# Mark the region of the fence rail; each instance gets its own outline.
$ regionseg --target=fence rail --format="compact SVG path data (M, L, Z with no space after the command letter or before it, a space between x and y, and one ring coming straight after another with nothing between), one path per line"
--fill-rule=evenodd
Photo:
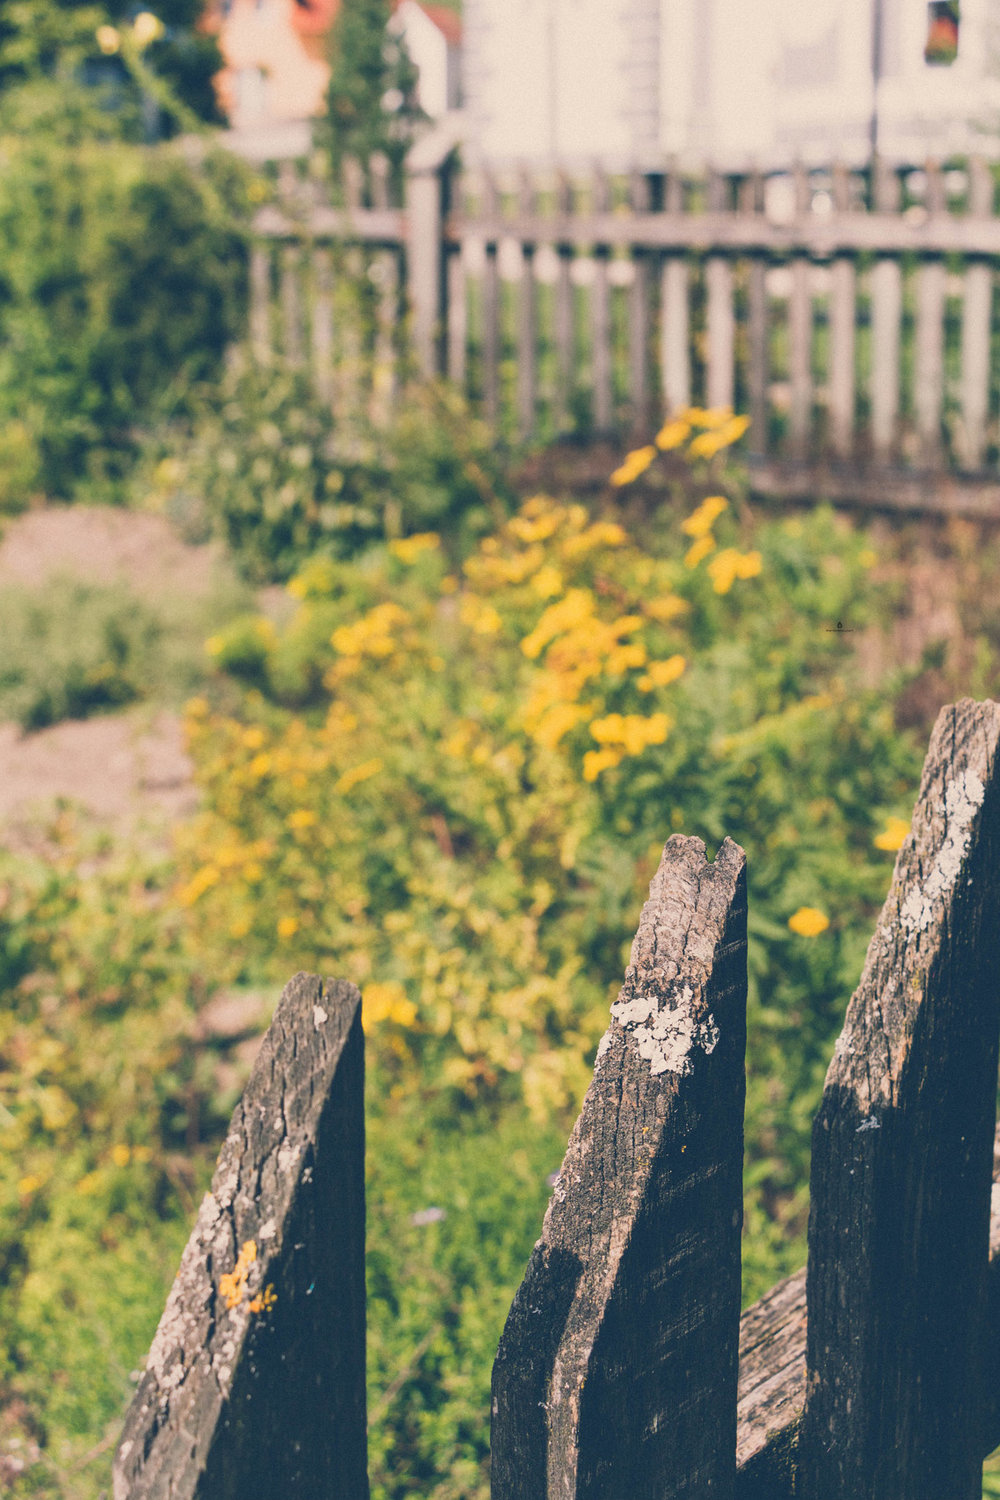
M829 1070L814 1128L808 1265L739 1316L741 1182L746 996L745 855L727 838L710 864L699 840L674 835L667 844L538 1240L500 1340L492 1381L492 1493L496 1500L660 1500L707 1493L743 1500L932 1500L979 1495L982 1460L1000 1440L1000 1202L996 1116L1000 953L1000 703L963 701L942 711L933 732L912 824ZM292 1494L366 1500L362 1034L357 990L300 974L287 986L225 1143L129 1411L114 1463L115 1500L180 1500Z
M611 177L598 168L585 180L562 174L462 169L453 134L431 134L412 151L401 194L385 172L347 177L340 208L323 201L323 190L286 172L276 202L261 209L254 223L251 327L259 354L277 350L312 365L321 391L386 411L413 358L422 373L452 378L501 431L531 442L571 435L647 433L663 412L690 405L734 406L750 414L749 453L756 488L768 492L872 501L888 490L888 505L1000 514L1000 310L996 301L1000 232L994 167L979 159L912 169L799 168L786 174L691 174L676 170ZM364 286L366 313L331 311L331 280ZM409 305L412 338L400 338L399 320Z

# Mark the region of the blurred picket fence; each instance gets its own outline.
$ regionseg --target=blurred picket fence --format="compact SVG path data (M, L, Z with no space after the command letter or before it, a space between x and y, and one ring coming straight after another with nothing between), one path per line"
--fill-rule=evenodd
M734 408L750 416L749 446L755 487L768 492L897 505L1000 514L1000 311L997 300L1000 229L994 171L981 159L912 169L831 167L764 176L666 171L611 176L597 168L588 176L462 169L453 133L437 131L413 148L398 192L385 165L346 171L335 208L327 185L286 164L275 200L256 214L251 261L251 338L260 358L275 353L311 367L318 391L342 408L384 417L411 369L449 376L505 435L544 442L570 435L647 436L665 413L690 404Z
M746 857L728 838L710 863L700 839L672 836L651 886L617 1002L536 1243L501 1336L491 1388L491 1489L494 1500L658 1500L705 1495L754 1500L972 1500L980 1494L983 1457L1000 1441L1000 1183L994 1174L1000 954L1000 703L965 700L942 710L931 739L912 824L829 1070L813 1133L808 1265L740 1315L747 912ZM279 1495L366 1500L364 1053L360 997L354 986L300 974L287 985L234 1118L145 1365L114 1460L114 1500L251 1500Z

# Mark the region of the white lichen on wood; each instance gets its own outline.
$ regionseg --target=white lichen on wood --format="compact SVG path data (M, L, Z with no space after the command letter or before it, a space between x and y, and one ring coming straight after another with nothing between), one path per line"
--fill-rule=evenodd
M958 878L969 847L974 819L982 804L985 793L984 784L974 770L968 769L946 785L944 793L945 837L926 879L907 895L900 908L900 921L909 935L925 930L933 919L935 904L953 888Z
M719 1039L719 1031L711 1014L697 1020L691 1008L694 992L690 985L684 985L672 1004L661 1005L656 994L639 995L614 1003L611 1008L612 1018L634 1037L641 1057L650 1062L650 1073L655 1076L667 1071L688 1076L693 1070L692 1053L696 1047L708 1055L713 1051Z

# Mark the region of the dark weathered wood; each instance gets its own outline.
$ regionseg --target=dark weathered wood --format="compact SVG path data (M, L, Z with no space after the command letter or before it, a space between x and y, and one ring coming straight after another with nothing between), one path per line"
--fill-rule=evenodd
M496 422L499 416L500 298L498 257L498 239L486 242L482 290L483 344L483 387L485 412L489 421ZM486 168L482 178L482 199L484 212L498 213L499 191L494 175Z
M971 1500L980 1493L981 1376L1000 1013L1000 888L995 877L1000 856L1000 704L964 699L939 714L926 759L911 833L900 850L890 890L831 1064L813 1131L808 1277L808 1394L800 1444L798 1492L806 1500Z
M833 452L839 459L850 459L854 445L856 282L855 264L852 257L841 255L835 258L831 267L830 326L830 358L828 380L829 435ZM851 209L849 169L842 163L837 163L833 173L833 195L835 210L847 214Z
M707 353L706 398L709 408L730 409L733 403L735 326L733 311L733 287L732 264L726 256L708 256L705 267L706 301L706 343ZM717 212L724 207L725 180L721 174L713 172L708 178L709 205Z
M794 1471L799 1425L806 1399L806 1268L781 1281L741 1315L738 1412L736 1500L789 1500L794 1493ZM983 1380L985 1406L979 1450L984 1459L1000 1444L1000 1126L995 1136L988 1283L988 1303L985 1338L988 1361Z
M328 247L319 246L312 251L312 313L310 325L311 337L312 378L316 393L322 402L330 402L333 389L333 254Z
M610 431L613 419L612 378L613 356L609 272L610 252L608 246L598 245L594 250L592 261L593 275L591 286L591 332L592 410L594 426L598 434ZM594 166L592 188L595 211L606 212L610 205L610 185L606 174L600 166Z
M746 890L744 853L727 838L710 865L700 840L676 836L668 842L641 918L626 976L536 1245L501 1338L492 1383L492 1494L495 1500L667 1500L673 1496L732 1496L735 1477L736 1395L739 1304L746 979Z
M251 247L249 270L249 327L251 348L254 358L261 363L267 363L272 353L271 318L271 251L269 245L257 243Z
M982 464L989 405L991 313L994 266L983 261L974 261L965 271L962 324L961 393L963 427L960 459L967 469L975 470ZM985 219L993 210L994 183L990 166L979 157L969 162L969 214Z
M230 1129L175 1280L114 1458L114 1500L271 1500L278 1495L367 1500L366 1460L363 1046L359 993L352 985L299 974L286 986Z
M752 491L764 496L813 502L819 497L836 504L872 510L1000 520L1000 483L990 478L961 479L953 474L930 470L914 472L892 467L795 462L751 455L747 457Z
M629 297L629 396L632 426L638 432L647 431L651 416L649 380L650 278L650 261L648 252L634 250L631 257L633 278ZM650 191L648 178L643 172L633 171L630 178L630 203L634 214L647 214L650 208Z
M524 243L521 248L521 271L518 292L517 355L517 391L519 436L526 441L534 431L536 414L537 358L537 297L534 260L535 248L533 243ZM519 183L519 201L524 211L530 211L534 204L534 181L527 172L522 171Z
M811 421L812 395L811 348L812 332L812 301L810 283L811 266L806 258L800 255L794 258L791 265L792 286L789 301L789 367L790 399L788 432L790 455L801 460L808 452ZM803 216L810 211L811 196L808 176L800 164L794 171L796 211Z
M750 450L756 453L763 453L767 446L767 391L769 376L767 337L766 265L762 257L751 257L747 269L747 379ZM760 172L752 172L740 186L740 211L748 215L761 213L764 205L764 184Z
M575 364L574 355L575 343L571 270L572 266L572 250L560 244L557 248L558 264L554 300L554 334L556 365L554 405L554 419L557 432L562 434L570 426L570 398L574 385ZM565 171L559 171L556 180L556 213L567 218L572 208L572 184Z
M301 296L300 291L300 263L301 251L298 244L288 243L281 248L281 288L282 346L284 355L289 364L297 367L301 365L303 353Z

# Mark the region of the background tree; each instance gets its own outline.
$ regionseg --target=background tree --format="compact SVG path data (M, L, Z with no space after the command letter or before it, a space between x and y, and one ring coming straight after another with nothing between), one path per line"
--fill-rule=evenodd
M352 155L367 165L374 153L384 152L390 162L393 176L398 179L404 157L416 126L425 117L416 98L417 71L407 52L404 39L390 27L392 12L390 0L343 0L331 33L331 74L327 94L328 143L335 178L339 178L344 158Z

